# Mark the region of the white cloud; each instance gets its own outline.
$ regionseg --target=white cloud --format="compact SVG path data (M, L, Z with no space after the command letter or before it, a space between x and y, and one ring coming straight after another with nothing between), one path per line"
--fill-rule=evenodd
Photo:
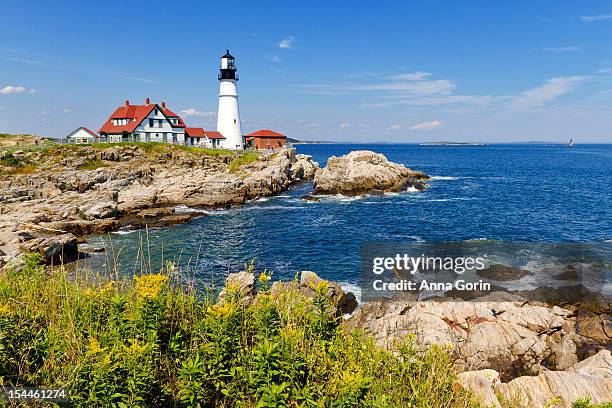
M282 62L282 59L278 56L272 56L268 57L269 60L273 62L278 63Z
M588 16L584 16L580 17L581 21L590 23L600 21L609 20L607 19L612 19L612 13L608 14L605 14Z
M541 50L547 52L560 53L573 52L577 52L581 51L581 48L576 46L566 46L564 47L550 47L544 48Z
M72 109L68 108L64 108L63 111L63 112L68 113L72 112Z
M340 128L344 128L342 129L350 127L352 125L349 123L344 122L346 123L341 123L340 126Z
M412 128L413 130L422 131L428 131L433 130L442 126L444 122L445 121L439 120L434 120L432 121L419 123L413 126Z
M30 93L34 93L34 90L29 90L22 86L16 86L8 85L0 89L0 94L15 94Z
M398 124L394 124L387 127L387 130L396 130L400 129L400 125Z
M128 74L118 74L117 76L122 79L151 84L155 83L155 81L151 79Z
M395 80L416 81L420 81L425 79L431 76L433 74L426 72L419 71L412 73L408 73L395 75L388 77L388 79Z
M200 111L194 108L187 108L189 109L181 110L180 113L186 116L201 117L206 118L211 117L217 115L213 112L205 111Z
M289 49L293 48L294 37L293 36L289 36L282 40L278 43L278 47L284 49Z
M577 85L589 77L581 76L571 76L569 77L557 77L550 79L543 84L539 86L523 92L510 100L509 105L510 108L520 110L533 108L541 106L557 98L574 90Z

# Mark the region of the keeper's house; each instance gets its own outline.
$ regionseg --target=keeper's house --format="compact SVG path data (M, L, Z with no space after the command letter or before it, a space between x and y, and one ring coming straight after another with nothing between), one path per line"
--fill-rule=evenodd
M67 135L68 140L73 143L82 144L90 144L99 141L99 135L98 135L85 127L79 127Z
M277 149L286 146L286 136L280 133L275 132L271 130L263 129L265 130L259 130L245 136L246 146L257 149Z
M124 105L117 108L99 130L101 141L112 142L127 142L131 141L144 142L159 142L206 147L218 147L225 138L217 132L206 131L202 128L188 128L182 118L168 108L164 101L160 105L153 103L147 98L144 105L133 105L126 100Z

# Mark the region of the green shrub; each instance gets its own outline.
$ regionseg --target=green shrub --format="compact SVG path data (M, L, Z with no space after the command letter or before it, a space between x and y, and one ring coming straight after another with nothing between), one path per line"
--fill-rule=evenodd
M584 397L586 398L581 398L573 402L572 407L573 408L612 408L612 402L599 404L591 404L591 398L589 397Z
M6 153L0 160L1 164L7 166L16 167L21 165L22 161L14 156L12 153Z
M208 295L173 285L177 272L171 264L159 273L115 281L98 277L69 276L63 269L45 270L39 265L40 255L26 256L24 268L0 276L0 382L6 386L29 386L67 387L71 406L275 407L477 407L477 403L465 391L454 389L455 370L447 350L436 347L417 351L410 338L394 353L377 347L372 338L361 331L345 329L330 310L323 284L316 288L318 294L314 300L293 289L272 294L269 273L259 276L259 294L254 302L246 304L231 287L222 303L214 303Z

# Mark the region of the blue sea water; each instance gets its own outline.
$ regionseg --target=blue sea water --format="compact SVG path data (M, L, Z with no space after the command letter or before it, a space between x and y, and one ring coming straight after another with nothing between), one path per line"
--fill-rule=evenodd
M272 270L275 278L292 279L300 270L311 270L326 278L341 282L356 283L359 279L360 246L361 242L429 242L483 239L513 242L603 242L612 239L612 145L578 145L571 149L562 145L517 144L476 146L455 146L314 144L297 146L298 153L309 154L323 166L329 156L342 155L352 150L365 149L385 154L391 160L431 175L430 188L421 192L408 192L382 197L329 197L317 202L307 202L298 197L311 192L312 182L303 183L276 197L258 200L241 207L211 211L207 215L185 224L124 234L111 234L113 250L125 273L138 270L150 258L154 269L160 265L162 257L189 265L196 279L207 280L239 269L253 259L258 269ZM150 249L143 259L136 248ZM108 244L110 236L91 238L94 243L102 238Z

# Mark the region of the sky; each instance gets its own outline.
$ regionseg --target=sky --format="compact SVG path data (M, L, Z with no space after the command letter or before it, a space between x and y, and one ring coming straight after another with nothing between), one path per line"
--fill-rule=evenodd
M181 113L188 125L216 129L219 60L227 47L236 58L239 76L238 89L243 132L269 128L297 139L366 142L476 141L485 142L537 141L612 143L612 2L591 0L437 1L237 1L229 2L179 1L2 1L0 20L0 132L29 133L61 138L80 125L97 131L108 116L128 98L134 105L148 98Z

